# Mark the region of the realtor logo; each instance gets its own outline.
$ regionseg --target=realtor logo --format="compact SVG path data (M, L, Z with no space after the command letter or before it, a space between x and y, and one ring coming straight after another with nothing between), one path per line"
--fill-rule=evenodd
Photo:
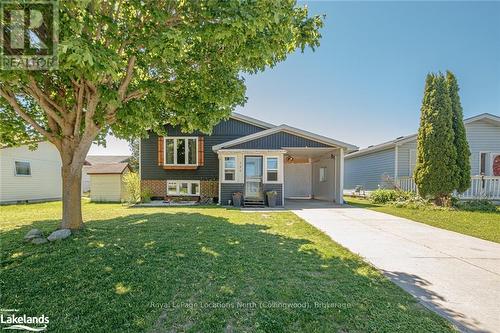
M57 57L58 35L58 21L59 5L58 1L38 0L0 0L0 69L7 70L41 70L56 69L58 65Z
M47 330L47 324L49 324L49 319L46 315L37 316L17 315L18 309L0 309L0 324L2 324L4 330L14 330L34 332L42 332Z

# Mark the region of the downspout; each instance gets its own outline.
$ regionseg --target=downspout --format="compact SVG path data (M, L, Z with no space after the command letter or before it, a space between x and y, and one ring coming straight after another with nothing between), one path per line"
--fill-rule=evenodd
M398 145L395 145L395 164L394 177L394 181L397 182L398 176Z

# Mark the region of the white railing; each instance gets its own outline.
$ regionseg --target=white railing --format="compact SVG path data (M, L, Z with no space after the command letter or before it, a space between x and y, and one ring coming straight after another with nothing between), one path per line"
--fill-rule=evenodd
M456 195L462 199L479 199L500 200L500 177L496 176L471 176L471 186L464 192ZM411 177L399 177L396 181L397 186L404 191L417 192L417 188L413 178Z

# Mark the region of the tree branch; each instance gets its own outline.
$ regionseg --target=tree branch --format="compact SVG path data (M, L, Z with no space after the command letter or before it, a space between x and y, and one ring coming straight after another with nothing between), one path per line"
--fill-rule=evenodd
M8 101L8 102L18 115L22 118L28 123L37 131L42 135L49 139L49 140L55 144L56 139L54 135L50 133L41 126L26 113L19 104L15 98L15 97L5 90L0 87L0 95Z
M85 91L83 84L79 84L77 89L78 89L77 103L76 106L76 119L74 125L73 135L75 136L79 136L81 123L81 119L83 111L83 107L84 89Z
M57 122L60 127L64 127L64 122L63 118L56 113L45 101L46 101L56 108L62 114L64 113L64 109L62 108L53 101L44 93L41 90L38 86L34 78L29 74L29 86L35 96L34 97L39 101L40 105L45 112Z
M132 79L133 73L134 68L136 60L136 56L135 55L130 57L129 61L128 61L126 74L121 83L118 90L118 95L121 101L125 98L125 97L127 89Z

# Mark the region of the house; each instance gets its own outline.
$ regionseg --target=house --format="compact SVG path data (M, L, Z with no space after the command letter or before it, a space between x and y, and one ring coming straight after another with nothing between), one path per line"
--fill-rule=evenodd
M130 156L123 155L125 156L102 155L87 155L82 171L82 192L86 192L90 191L90 177L87 171L93 166L100 164L120 163L124 163L129 162Z
M56 200L60 200L62 196L62 190L61 169L62 165L59 152L55 146L48 142L39 142L35 150L30 150L28 145L16 147L6 147L0 148L0 203L12 203Z
M392 186L387 182L394 182L404 190L417 190L412 177L416 162L417 134L402 136L390 141L369 147L349 154L345 156L345 165L344 182L346 190L352 190L361 185L365 190L374 190L381 187ZM493 199L500 199L500 116L485 113L464 120L467 138L471 154L470 158L472 182L469 190L459 195L464 198L486 197Z
M210 136L199 132L188 134L182 133L179 128L166 125L167 137L159 137L151 132L148 138L140 140L140 164L141 186L152 192L153 198L163 198L171 196L198 197L213 198L222 205L230 204L233 193L241 192L245 203L261 205L265 203L265 192L277 191L277 205L284 205L285 198L301 198L326 200L343 204L343 180L344 154L356 150L356 146L286 125L276 126L241 114L233 113L228 120L222 121L214 127Z
M90 178L90 200L96 202L119 202L125 200L127 192L125 186L123 177L132 170L131 169L128 163L101 163L90 167L86 170Z

